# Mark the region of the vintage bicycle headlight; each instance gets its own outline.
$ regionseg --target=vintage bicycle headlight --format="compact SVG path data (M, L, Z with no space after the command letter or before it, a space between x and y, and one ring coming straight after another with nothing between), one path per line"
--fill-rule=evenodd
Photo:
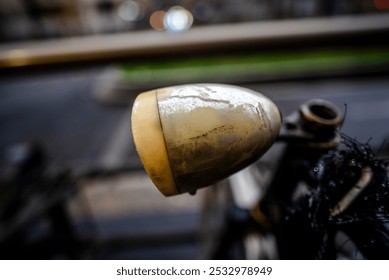
M135 146L146 171L156 186L164 195L168 196L186 192L193 193L199 188L210 185L231 175L257 160L272 144L278 135L281 124L281 116L277 107L270 99L259 93L245 88L228 85L216 84L191 84L157 89L140 94L135 101L132 112L132 130Z

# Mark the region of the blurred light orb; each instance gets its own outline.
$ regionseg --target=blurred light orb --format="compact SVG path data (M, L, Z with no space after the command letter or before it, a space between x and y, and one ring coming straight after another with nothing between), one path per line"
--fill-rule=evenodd
M374 3L375 1L375 6L378 10L382 10L389 9L389 0L375 0Z
M161 31L165 30L164 20L166 13L166 12L162 10L159 10L152 13L149 20L150 25L154 30Z
M137 2L133 0L129 0L122 2L118 8L118 14L120 18L126 21L136 21L142 18L143 16L143 12L144 12L140 4Z
M181 32L187 30L192 26L193 22L193 16L191 12L184 8L180 6L174 6L167 11L164 17L164 26L167 31L176 32Z

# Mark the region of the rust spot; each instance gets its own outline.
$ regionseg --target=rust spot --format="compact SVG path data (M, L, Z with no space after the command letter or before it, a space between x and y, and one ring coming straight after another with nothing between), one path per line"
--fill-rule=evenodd
M222 125L224 126L220 126L206 132L200 135L194 137L188 138L191 140L196 140L202 138L207 137L212 134L217 134L221 132L226 132L231 131L235 128L231 125L227 125L229 126Z

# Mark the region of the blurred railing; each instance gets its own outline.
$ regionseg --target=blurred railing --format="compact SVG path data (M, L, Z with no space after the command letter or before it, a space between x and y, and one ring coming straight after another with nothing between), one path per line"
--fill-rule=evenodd
M247 0L183 0L177 1L165 0L30 0L0 0L0 41L27 40L32 39L75 36L152 29L161 30L160 25L155 23L173 7L180 7L188 12L193 17L195 26L237 22L258 21L278 19L329 16L374 13L379 13L389 8L388 0L259 0L255 1Z
M352 16L343 16L328 18L319 18L228 24L198 27L179 33L158 32L153 30L138 32L111 34L102 36L87 36L75 38L67 38L21 43L9 43L0 45L0 68L11 68L27 66L89 61L118 59L166 54L171 55L184 54L188 52L223 51L245 47L259 49L264 47L283 46L288 48L294 45L306 47L315 44L327 44L334 42L363 44L367 43L372 44L375 40L387 42L389 29L389 13Z

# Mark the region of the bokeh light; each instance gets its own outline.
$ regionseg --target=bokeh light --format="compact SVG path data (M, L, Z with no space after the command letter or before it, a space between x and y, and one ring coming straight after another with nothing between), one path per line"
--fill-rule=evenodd
M385 10L389 9L389 0L375 0L374 3L375 1L375 5L378 10Z
M144 15L144 8L141 4L136 1L132 0L128 0L121 3L118 8L118 14L120 18L126 21L136 21L141 19Z
M167 31L176 32L181 32L187 30L192 26L193 22L193 16L191 12L184 8L179 6L174 6L167 11L165 16L164 17L164 24L165 28Z
M159 11L156 11L151 14L149 22L152 28L158 31L162 31L165 30L164 22L164 18L166 14L166 12L161 10L157 10Z

